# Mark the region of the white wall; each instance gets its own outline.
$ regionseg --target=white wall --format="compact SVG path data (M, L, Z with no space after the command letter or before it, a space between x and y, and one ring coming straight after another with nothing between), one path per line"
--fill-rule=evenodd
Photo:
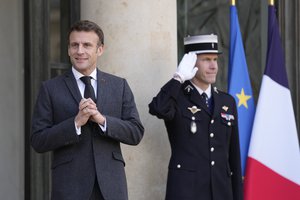
M0 40L1 47L0 48L0 91L1 95L0 106L0 187L0 199L11 200L19 200L24 199L24 115L24 103L23 64L23 6L22 1L16 0L1 0L0 11L0 25L1 29Z
M85 0L81 2L81 18L94 21L102 27L105 37L105 52L99 60L99 68L104 71L123 77L127 79L133 91L142 122L145 128L145 135L141 143L137 146L122 146L126 163L126 169L130 200L160 200L164 199L168 164L170 153L170 148L165 128L163 122L148 113L148 105L152 99L160 89L162 85L172 77L177 65L177 40L176 1L172 0L147 1L135 0L111 1L103 0Z

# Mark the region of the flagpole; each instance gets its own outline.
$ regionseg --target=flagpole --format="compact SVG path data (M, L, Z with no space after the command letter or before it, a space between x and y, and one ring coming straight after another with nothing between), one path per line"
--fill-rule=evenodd
M235 6L235 0L231 0L231 5L234 6Z
M274 4L274 0L269 0L269 5L273 6Z

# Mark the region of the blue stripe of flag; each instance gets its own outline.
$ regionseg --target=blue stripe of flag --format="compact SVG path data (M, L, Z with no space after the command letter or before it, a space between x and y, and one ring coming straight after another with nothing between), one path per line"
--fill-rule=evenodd
M268 25L268 47L267 58L267 62L264 74L268 76L273 80L285 87L289 88L286 70L284 66L285 66L283 49L281 43L280 35L276 16L276 11L274 6L269 6L269 13L268 18L269 22Z

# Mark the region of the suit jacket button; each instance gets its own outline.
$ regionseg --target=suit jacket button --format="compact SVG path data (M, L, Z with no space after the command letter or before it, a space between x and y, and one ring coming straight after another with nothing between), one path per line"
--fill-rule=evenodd
M181 166L179 163L177 166L178 169L182 167Z
M215 161L211 161L211 166L214 166L215 165Z

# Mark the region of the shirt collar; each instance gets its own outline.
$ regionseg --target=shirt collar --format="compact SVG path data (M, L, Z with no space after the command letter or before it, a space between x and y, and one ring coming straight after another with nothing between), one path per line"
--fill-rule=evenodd
M72 66L72 71L76 80L78 80L83 76L85 76L78 71ZM97 69L95 68L91 74L89 76L93 77L92 78L92 79L97 80Z
M194 82L191 82L195 88L196 88L200 95L202 95L203 91L204 92L207 94L208 98L211 98L211 94L212 96L211 91L211 85L209 85L209 87L204 91L193 83Z

